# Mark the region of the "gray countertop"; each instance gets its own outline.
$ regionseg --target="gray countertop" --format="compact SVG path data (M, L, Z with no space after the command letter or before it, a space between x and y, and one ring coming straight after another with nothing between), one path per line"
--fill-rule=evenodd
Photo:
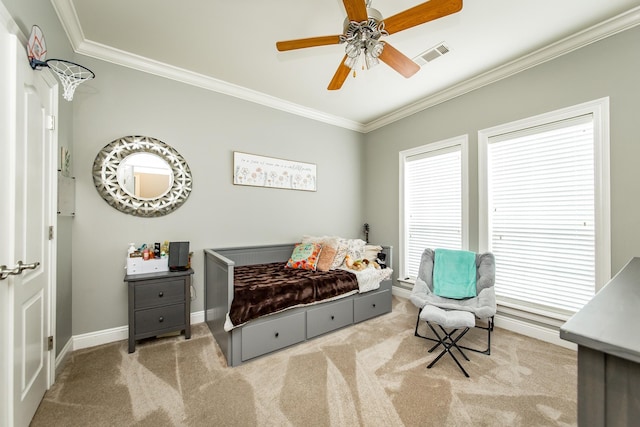
M640 364L640 334L638 330L640 326L640 258L635 258L630 260L625 267L578 312L560 328L560 337L577 344L635 362Z

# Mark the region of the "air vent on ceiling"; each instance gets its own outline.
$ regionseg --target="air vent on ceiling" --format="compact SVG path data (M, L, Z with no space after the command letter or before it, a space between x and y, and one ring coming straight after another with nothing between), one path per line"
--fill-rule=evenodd
M450 51L449 47L443 42L436 46L427 50L419 55L413 59L417 64L421 66L426 64L444 55Z

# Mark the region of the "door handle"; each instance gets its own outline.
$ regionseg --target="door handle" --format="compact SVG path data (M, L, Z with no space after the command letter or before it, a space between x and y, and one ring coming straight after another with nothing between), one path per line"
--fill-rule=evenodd
M5 265L0 265L0 280L4 280L10 275L16 275L21 274L24 270L29 269L36 269L40 264L40 262L35 262L28 264L23 263L22 261L18 261L15 268L10 269Z

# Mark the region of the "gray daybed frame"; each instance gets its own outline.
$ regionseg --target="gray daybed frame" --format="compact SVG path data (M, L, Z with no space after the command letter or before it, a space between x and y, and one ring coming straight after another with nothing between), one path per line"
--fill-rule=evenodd
M228 332L224 330L224 325L234 294L234 267L239 266L278 262L286 263L294 248L293 244L214 249L205 249L205 281L204 288L205 320L225 357L229 366L237 366L252 359L352 324L360 322L391 311L392 301L392 279L383 281L378 289L366 293L356 294L336 300L290 309L251 321ZM387 265L392 265L392 247L383 245Z

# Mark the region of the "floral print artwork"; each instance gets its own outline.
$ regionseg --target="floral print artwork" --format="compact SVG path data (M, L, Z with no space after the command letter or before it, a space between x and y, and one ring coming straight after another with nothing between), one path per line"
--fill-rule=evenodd
M235 152L234 155L234 184L243 185L290 189L309 191L316 191L316 165L312 164L265 157Z

